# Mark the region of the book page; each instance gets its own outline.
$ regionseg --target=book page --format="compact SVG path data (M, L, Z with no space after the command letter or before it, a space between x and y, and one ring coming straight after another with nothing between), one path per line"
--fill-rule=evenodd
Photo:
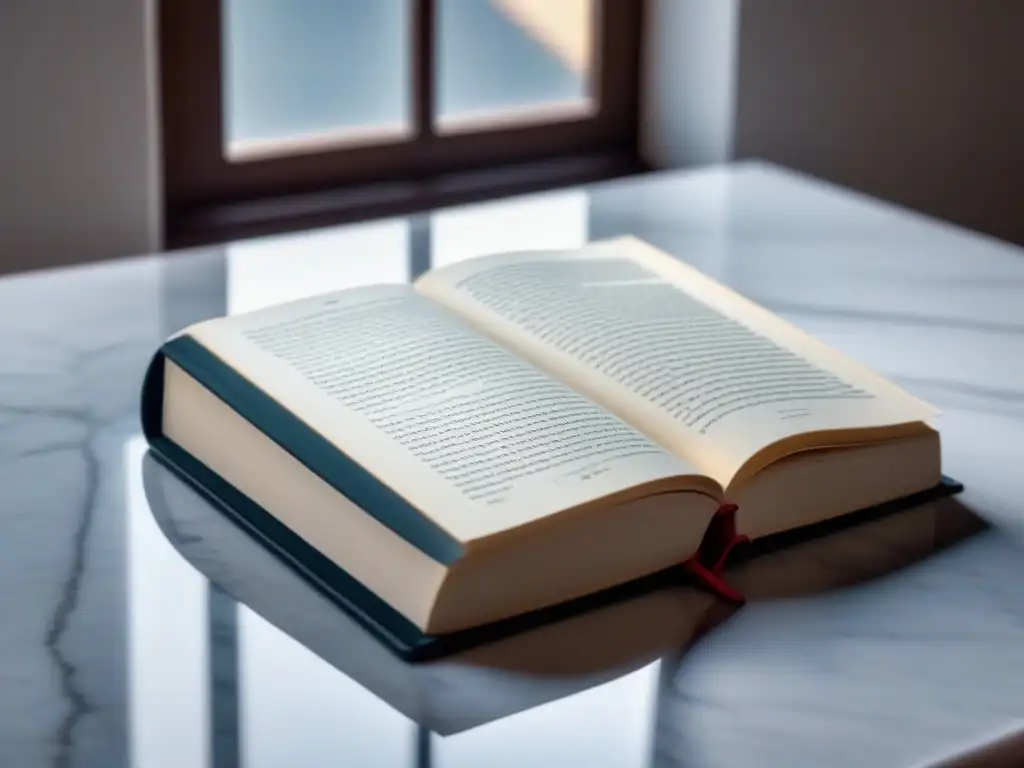
M685 457L724 486L789 451L876 438L918 428L921 421L935 414L931 408L756 305L677 260L640 241L626 238L591 245L581 251L496 255L463 262L426 274L417 289L461 314L494 337L598 401L659 442Z
M402 286L380 286L337 293L241 316L202 323L189 331L197 340L462 541L513 527L642 484L696 474L696 470L593 402L499 346L429 300Z

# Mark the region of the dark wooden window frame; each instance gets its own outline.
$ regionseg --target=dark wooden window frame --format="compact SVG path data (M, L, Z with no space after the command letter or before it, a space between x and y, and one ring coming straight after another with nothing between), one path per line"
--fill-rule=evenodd
M168 247L172 247L399 212L628 173L641 167L637 152L637 131L641 0L599 0L596 5L594 58L591 74L596 110L590 115L538 124L504 124L440 134L434 128L435 0L411 0L411 80L413 137L401 142L343 146L318 151L234 162L224 156L222 108L222 20L220 0L160 0L159 24L164 198Z

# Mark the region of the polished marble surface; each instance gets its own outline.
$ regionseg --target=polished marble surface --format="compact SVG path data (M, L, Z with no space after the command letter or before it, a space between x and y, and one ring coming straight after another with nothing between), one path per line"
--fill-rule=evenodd
M16 276L0 282L0 766L263 766L292 765L911 766L937 764L1012 736L992 765L1024 764L1014 733L1024 730L1024 271L1024 252L768 166L754 164L682 174L664 174L435 213L110 264ZM139 434L136 397L147 357L165 336L190 322L334 288L408 278L431 266L494 250L565 246L623 233L637 234L699 267L940 406L946 470L968 486L962 496L741 566L732 574L756 599L734 614L692 590L665 593L442 664L411 668L393 661L314 593L154 465Z

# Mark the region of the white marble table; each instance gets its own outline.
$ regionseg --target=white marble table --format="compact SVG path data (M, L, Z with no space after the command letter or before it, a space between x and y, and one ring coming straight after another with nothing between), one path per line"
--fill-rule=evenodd
M995 765L1024 764L1024 315L1024 251L769 166L751 164L689 173L668 173L405 218L0 280L0 766L262 766L293 765L914 766L977 757L986 745L998 745ZM684 590L533 644L515 664L485 655L412 671L389 665L343 616L199 501L168 491L146 462L137 417L137 393L148 355L168 333L196 320L339 287L408 279L426 268L486 251L566 246L623 233L638 235L692 263L941 407L945 469L968 487L959 500L763 559L735 572L756 599L731 616ZM553 642L564 642L570 653L550 654Z

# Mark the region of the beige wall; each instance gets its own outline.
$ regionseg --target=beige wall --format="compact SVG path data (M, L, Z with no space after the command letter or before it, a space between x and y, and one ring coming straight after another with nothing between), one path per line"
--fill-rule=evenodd
M1024 244L1024 0L649 0L647 19L650 45L644 83L643 149L648 160L660 167L682 167L736 159L761 158L800 170L983 232Z
M744 3L739 26L735 156L765 158L996 236L1024 243L1024 2L1020 0L751 0Z
M159 244L159 218L153 76L153 0L0 0L0 272L86 261L147 251Z

